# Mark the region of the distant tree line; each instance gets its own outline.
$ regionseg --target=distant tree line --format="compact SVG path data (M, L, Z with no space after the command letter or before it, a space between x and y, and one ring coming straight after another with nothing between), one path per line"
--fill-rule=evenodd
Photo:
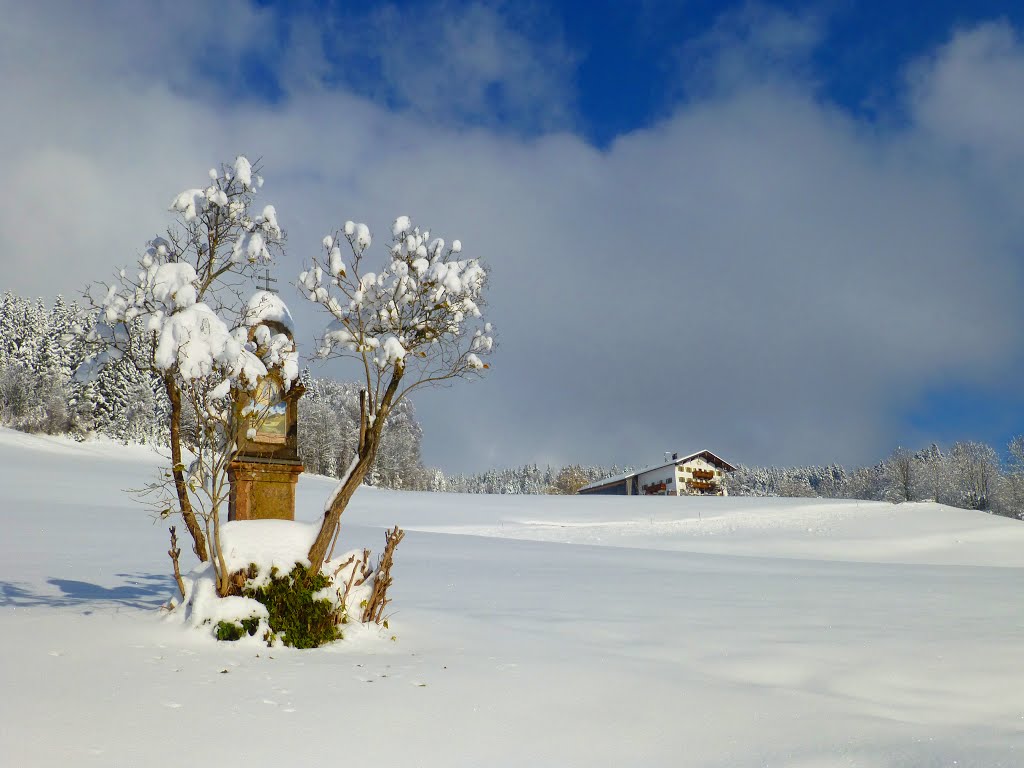
M79 381L73 375L86 357L82 342L84 317L76 302L57 297L52 306L5 292L0 299L0 423L20 430L83 437L95 432L123 442L166 444L168 403L162 385L151 372L136 370L126 358L106 367L91 381ZM780 468L742 466L725 479L730 495L842 498L899 502L931 500L953 506L1024 519L1024 435L1010 442L1006 463L991 446L976 442L957 442L945 453L936 444L915 452L900 448L876 465L849 470L839 465ZM368 482L385 488L491 494L574 494L582 485L622 473L630 468L571 465L560 467L530 465L475 474L446 476L441 470L425 468L421 460L422 430L411 402L404 401L390 414ZM307 391L299 405L300 456L309 472L335 477L343 473L353 458L359 423L358 385L313 377L306 370L302 378ZM183 429L193 428L194 415L185 414Z
M74 374L87 356L82 341L88 321L76 302L58 296L50 308L42 299L28 300L6 291L0 298L0 424L28 432L69 435L79 438L98 433L119 441L165 445L168 440L168 400L160 380L150 371L136 369L126 357L106 366L91 381L79 381ZM354 383L315 378L305 371L302 378L308 392L299 402L299 454L309 472L338 477L351 462L358 433L359 413L358 387ZM385 425L378 456L366 482L384 487L429 490L436 474L423 468L420 456L422 433L412 403L404 400L390 415ZM182 427L185 432L195 428L195 414L185 410ZM144 329L135 326L132 332L144 340Z
M434 489L460 493L493 494L545 494L568 495L575 494L579 488L592 482L627 471L616 466L606 467L573 464L562 467L540 467L536 464L527 464L520 467L498 470L489 470L479 474L445 476L435 471Z
M980 510L1024 520L1024 437L1015 437L1008 446L1009 459L1004 463L992 447L982 443L966 441L954 443L946 453L936 445L914 452L899 447L886 459L877 464L848 471L840 465L781 468L771 467L741 467L727 476L726 483L730 495L840 498L896 502L932 501L960 508Z
M151 376L139 373L124 359L113 365L93 382L79 382L73 374L85 358L80 324L82 320L78 305L59 296L50 308L40 299L33 301L5 292L0 299L0 423L25 431L82 435L97 431L122 441L159 442L166 438L165 402L161 399L159 382Z
M725 477L729 495L836 498L898 502L911 501L935 501L943 504L1024 519L1024 439L1022 435L1009 444L1009 462L1002 462L993 447L977 442L957 442L945 453L936 444L914 453L899 447L885 460L874 465L849 470L839 465L791 467L740 467ZM432 490L471 493L510 494L572 494L585 484L619 474L631 468L572 465L560 468L530 464L513 469L489 470L480 474L445 477L436 472Z
M308 472L335 477L343 475L355 455L360 420L359 387L356 383L311 377L306 370L301 377L307 393L299 400L298 418L299 454ZM425 468L421 459L422 431L411 400L404 400L394 407L387 419L375 460L366 480L368 484L387 488L410 490L430 490L436 473Z

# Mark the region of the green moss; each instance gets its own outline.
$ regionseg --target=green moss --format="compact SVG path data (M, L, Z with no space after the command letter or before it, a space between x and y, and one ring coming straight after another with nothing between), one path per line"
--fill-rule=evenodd
M251 636L255 634L259 625L259 619L254 617L241 620L239 623L224 621L220 621L217 625L215 632L217 639L221 641L237 641L247 634Z
M312 648L342 638L338 625L343 617L339 616L334 605L327 599L314 599L313 594L331 585L328 577L321 573L311 574L301 564L297 563L291 572L282 576L277 568L272 569L267 584L257 587L243 586L242 594L263 604L268 609L270 630L264 638L271 644L277 636L287 645L299 648Z

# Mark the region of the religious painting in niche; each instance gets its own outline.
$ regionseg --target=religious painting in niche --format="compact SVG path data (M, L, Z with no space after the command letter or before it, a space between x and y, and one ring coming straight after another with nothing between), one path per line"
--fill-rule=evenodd
M255 412L253 416L255 422L256 434L255 438L256 442L273 443L285 443L287 434L287 404L281 397L281 389L278 383L272 379L264 379L259 383L255 395Z

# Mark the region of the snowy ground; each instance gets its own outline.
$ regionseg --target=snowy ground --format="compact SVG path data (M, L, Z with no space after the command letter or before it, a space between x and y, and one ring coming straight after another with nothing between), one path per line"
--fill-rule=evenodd
M798 768L861 766L1017 768L1024 758L1024 524L929 504L901 505L786 500L485 497L361 491L346 517L343 547L381 547L384 528L397 522L409 531L397 554L391 633L349 632L347 640L319 651L263 650L218 643L161 619L157 608L172 593L165 524L155 524L121 489L139 486L154 474L159 459L143 449L28 436L0 429L0 637L0 766L300 765L363 762L383 766L787 766ZM323 478L303 477L299 489L299 517L312 520L332 486Z

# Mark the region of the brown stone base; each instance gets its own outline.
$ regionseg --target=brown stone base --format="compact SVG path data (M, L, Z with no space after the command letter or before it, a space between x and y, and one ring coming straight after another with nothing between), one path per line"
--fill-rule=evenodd
M281 519L294 521L295 491L298 477L305 469L301 463L275 463L235 461L229 465L229 479L231 486L228 520Z

